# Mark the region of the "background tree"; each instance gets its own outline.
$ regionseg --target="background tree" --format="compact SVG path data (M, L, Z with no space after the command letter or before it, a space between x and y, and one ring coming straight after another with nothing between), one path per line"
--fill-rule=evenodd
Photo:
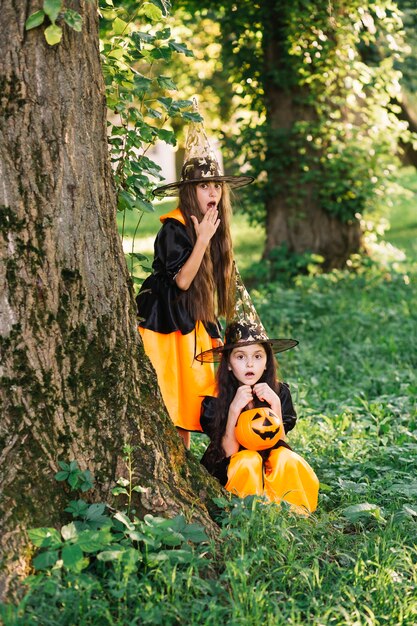
M2 6L3 32L0 60L2 114L0 124L1 286L0 337L1 341L2 419L0 428L2 497L0 514L1 544L3 554L0 593L5 594L11 574L26 568L29 555L24 549L24 528L55 523L66 498L61 487L50 480L58 468L57 459L76 458L83 469L87 466L96 477L96 498L107 498L114 480L124 469L120 460L125 440L135 446L133 462L138 471L135 481L150 488L135 505L139 512L153 511L166 515L182 509L211 527L204 501L213 483L189 460L162 405L154 373L143 351L136 328L136 316L132 290L116 225L116 196L106 134L106 100L99 53L97 5L89 1L71 2L71 9L81 16L82 28L75 30L64 23L63 3L44 2L43 26L35 26L33 19L25 31L26 20L39 8L38 3L5 1ZM50 46L43 35L50 26L61 29L60 43Z
M353 0L335 4L324 0L315 3L266 1L233 3L228 1L210 2L210 8L187 0L180 2L192 12L215 11L222 29L222 57L224 70L234 88L235 116L235 131L227 140L230 155L238 156L237 163L258 177L258 186L247 194L246 208L254 220L265 224L267 237L265 254L274 262L289 254L317 253L324 257L324 268L341 267L352 253L360 250L362 242L361 219L366 213L377 208L381 198L386 197L389 176L394 169L399 137L407 141L407 124L398 120L395 98L400 96L399 73L395 63L400 61L404 43L401 18L396 3L387 0L376 5ZM377 47L383 53L366 63L364 52Z

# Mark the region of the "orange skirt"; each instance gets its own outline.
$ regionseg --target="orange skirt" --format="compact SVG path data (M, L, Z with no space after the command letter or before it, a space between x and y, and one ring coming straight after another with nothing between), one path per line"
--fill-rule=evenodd
M190 431L202 431L200 423L201 403L208 387L215 384L214 365L210 363L201 363L194 358L195 355L218 345L218 341L211 338L201 322L197 322L195 330L185 335L178 331L164 334L139 327L146 354L150 359L157 374L158 382L166 408L175 426Z
M293 510L301 514L315 511L317 507L319 484L317 477L311 467L301 456L285 447L281 447L272 450L264 465L261 455L257 451L243 450L232 455L228 469L228 481L225 488L240 497L244 497L248 495L262 495L272 502L279 502L283 500L292 505Z

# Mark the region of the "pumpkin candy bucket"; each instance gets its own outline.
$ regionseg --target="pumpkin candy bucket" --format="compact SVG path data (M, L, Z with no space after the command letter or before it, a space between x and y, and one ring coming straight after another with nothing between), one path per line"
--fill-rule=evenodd
M238 419L235 429L235 436L240 445L249 450L265 450L274 446L279 440L284 438L284 430L282 421L278 415L269 408L264 407L245 410L241 413Z

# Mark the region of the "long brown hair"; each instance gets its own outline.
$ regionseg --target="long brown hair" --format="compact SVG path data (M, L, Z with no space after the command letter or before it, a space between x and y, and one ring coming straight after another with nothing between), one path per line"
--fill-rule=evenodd
M230 195L227 185L222 184L222 196L218 206L219 211L220 223L206 250L200 267L188 290L182 294L187 309L195 320L209 321L214 322L217 315L226 315L232 308L234 301L234 290L232 289L234 274L232 241L230 231L231 210ZM180 188L179 199L180 209L185 219L187 232L193 244L196 240L196 234L191 215L195 216L200 222L204 217L198 206L196 188L198 183L184 185Z
M208 452L212 458L214 462L225 456L222 446L222 439L224 435L227 423L229 408L238 388L241 384L229 368L229 361L232 350L224 350L216 375L217 389L218 393L214 418L213 427L214 436ZM258 382L266 382L273 391L278 394L280 389L280 384L277 373L277 363L270 343L259 343L264 347L267 357L266 368ZM264 403L258 403L255 398L255 404L266 404Z

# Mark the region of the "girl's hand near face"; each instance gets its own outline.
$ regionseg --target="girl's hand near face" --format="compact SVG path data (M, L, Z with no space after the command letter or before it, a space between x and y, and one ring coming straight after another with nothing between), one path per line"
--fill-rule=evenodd
M215 233L220 223L220 219L218 217L218 211L216 207L208 209L200 223L195 216L191 216L198 241L199 240L206 245L207 245Z
M190 216L193 222L197 237L193 250L191 254L178 273L175 278L175 282L180 289L185 291L189 288L199 269L206 250L209 243L216 231L220 223L218 216L218 210L215 208L209 208L200 223L195 216Z
M222 440L222 446L226 456L230 456L238 451L240 446L235 436L235 427L240 414L247 404L253 400L252 388L248 385L242 385L238 388L233 400L230 405L225 433Z
M258 400L265 401L270 405L272 410L282 419L281 401L277 394L275 393L267 383L263 382L254 385L253 390L254 394L260 399Z

